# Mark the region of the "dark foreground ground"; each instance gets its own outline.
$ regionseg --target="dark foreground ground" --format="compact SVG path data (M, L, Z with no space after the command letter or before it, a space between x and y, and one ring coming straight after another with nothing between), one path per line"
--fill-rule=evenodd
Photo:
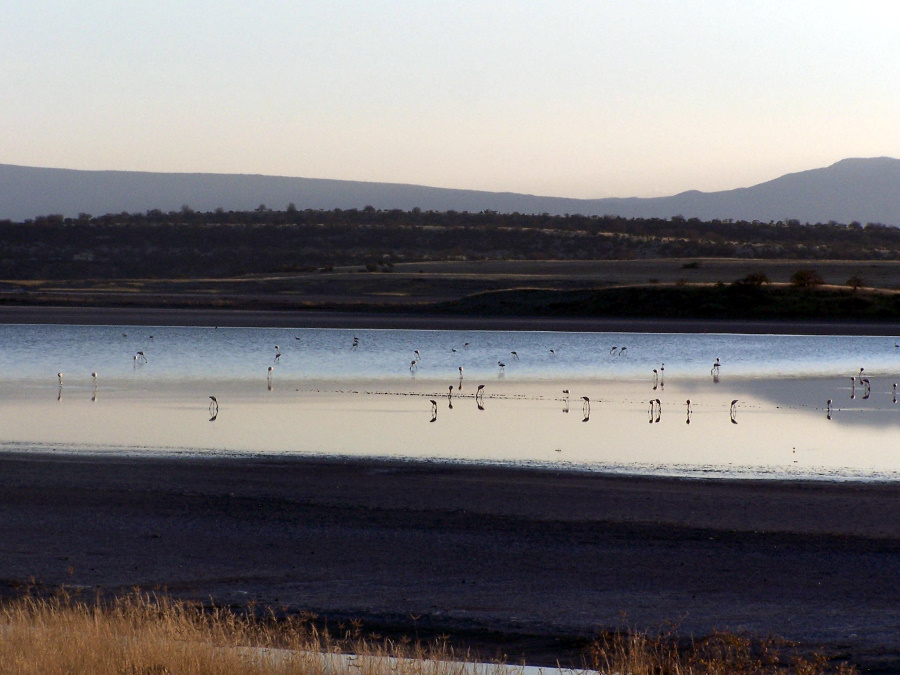
M130 458L1 453L0 458L0 590L10 596L32 582L50 588L62 584L109 592L161 588L181 597L243 606L255 602L289 611L310 610L333 621L360 617L365 628L383 634L429 637L443 633L488 657L503 655L536 663L577 662L579 648L601 629L629 627L656 630L675 622L680 635L703 636L716 629L784 637L879 672L900 672L900 486L883 484L662 479L438 464L286 458Z

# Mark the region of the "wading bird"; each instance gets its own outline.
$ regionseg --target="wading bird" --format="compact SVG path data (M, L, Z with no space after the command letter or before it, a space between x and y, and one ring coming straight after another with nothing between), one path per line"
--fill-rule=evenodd
M619 356L625 356L627 351L627 347L622 347L619 351Z
M501 373L505 372L505 363L501 362L498 361L498 366Z
M58 372L57 375L58 379L58 383L61 388L62 385L62 377L61 372Z
M97 372L92 372L91 375L93 382L95 388L97 386L97 382L98 376Z
M611 355L614 355L616 351L619 348L616 346L612 346L609 351L610 356Z
M832 418L832 399L828 399L826 403L826 418L829 420L833 419Z
M692 408L690 399L686 399L686 424L690 424L691 422Z
M732 424L737 424L736 415L736 404L738 403L738 399L734 399L730 405L730 416Z
M515 360L519 360L519 357L516 351L511 351L510 353L514 358Z
M416 361L415 359L411 361L409 369L411 373L414 373L417 369L417 359Z
M436 400L430 400L430 401L432 405L432 417L430 421L431 422L435 422L437 418L437 404Z
M476 393L475 395L476 399L479 399L483 397L483 392L485 385L481 384L477 387Z

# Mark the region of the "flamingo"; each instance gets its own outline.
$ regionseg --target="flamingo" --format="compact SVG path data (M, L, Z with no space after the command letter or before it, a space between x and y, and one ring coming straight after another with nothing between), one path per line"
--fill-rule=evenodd
M477 397L475 398L479 398L483 397L483 392L485 385L481 384L477 386L477 388L475 396Z
M460 381L461 380L463 379L463 367L461 366L458 367Z
M411 361L409 369L411 373L416 371L417 369L417 359L416 361L415 359Z
M98 376L97 372L92 372L91 375L93 382L93 383L95 387L97 386L97 382Z
M519 360L519 357L516 351L511 351L510 353L514 358L515 360Z
M734 399L730 405L730 415L732 424L737 424L736 415L736 404L738 403L738 399Z
M58 372L57 375L58 379L58 383L60 387L61 387L63 383L62 380L62 376L61 372Z
M826 415L827 419L831 420L832 410L832 399L828 399L826 403L826 409L827 413Z
M501 373L504 372L505 372L505 363L501 362L498 361L498 365Z
M616 346L614 346L610 348L609 353L610 355L614 355L616 351L619 348Z
M686 424L690 424L691 420L692 411L691 400L687 398L686 403Z
M626 355L627 347L623 347L619 350L619 354L617 354L621 357Z

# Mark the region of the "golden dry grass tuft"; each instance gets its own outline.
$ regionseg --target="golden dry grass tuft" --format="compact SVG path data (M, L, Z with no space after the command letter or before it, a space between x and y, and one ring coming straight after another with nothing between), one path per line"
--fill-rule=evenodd
M150 594L136 593L110 601L85 602L62 592L50 598L24 597L0 606L0 673L22 675L88 673L99 675L228 674L272 674L337 675L348 671L360 675L449 675L460 672L460 657L442 642L431 646L361 640L353 626L344 636L333 636L316 628L310 618L286 619L259 618L222 609L205 610L196 605ZM466 674L488 673L492 667L470 668Z
M717 633L705 639L681 644L670 635L654 636L643 633L616 633L601 637L591 645L588 655L588 667L601 672L631 675L821 675L828 673L848 675L858 672L854 667L843 663L831 663L822 656L803 657L796 654L792 644L776 639L761 640L731 633Z

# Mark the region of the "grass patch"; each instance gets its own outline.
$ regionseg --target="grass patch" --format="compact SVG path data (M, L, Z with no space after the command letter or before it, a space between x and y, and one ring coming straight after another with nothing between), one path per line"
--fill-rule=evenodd
M27 595L0 605L0 673L56 675L65 673L122 674L272 674L337 675L350 672L359 675L516 675L516 668L504 668L499 664L478 664L448 646L449 635L428 645L406 639L393 641L373 636L364 639L359 623L351 622L340 636L317 627L314 616L282 617L257 611L237 612L224 608L208 608L159 595L136 592L113 600L94 599L91 603L60 590L49 597ZM585 668L624 675L738 675L856 673L854 667L817 657L793 656L792 645L777 640L758 640L722 633L703 640L686 642L665 635L660 637L639 633L610 633L594 641L585 652Z

